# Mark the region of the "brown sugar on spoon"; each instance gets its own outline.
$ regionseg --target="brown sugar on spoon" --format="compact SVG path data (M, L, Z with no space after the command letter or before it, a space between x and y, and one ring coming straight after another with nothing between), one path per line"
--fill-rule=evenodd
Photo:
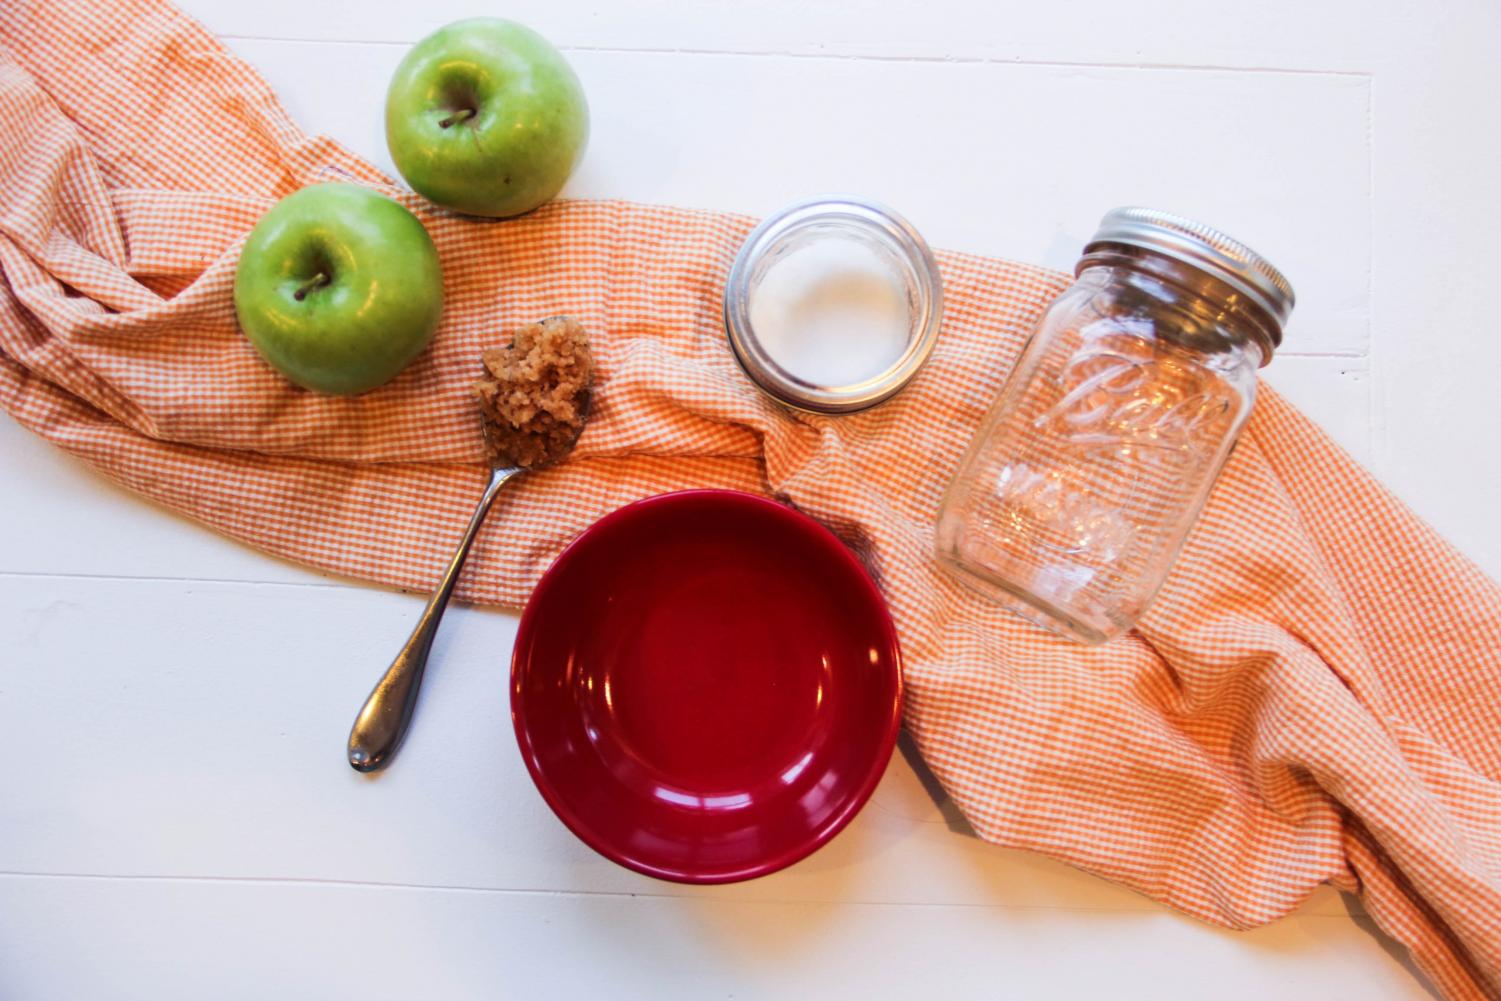
M482 360L486 375L473 385L483 419L486 449L491 465L535 468L561 459L571 448L586 419L594 364L587 336L580 322L568 316L555 316L516 330L509 345L484 351Z

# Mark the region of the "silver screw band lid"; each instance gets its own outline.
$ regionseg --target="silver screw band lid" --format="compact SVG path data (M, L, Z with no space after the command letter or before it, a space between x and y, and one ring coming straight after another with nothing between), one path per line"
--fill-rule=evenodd
M903 217L882 205L861 199L841 196L796 203L769 217L751 232L733 262L723 293L725 326L734 356L751 379L767 394L796 409L825 414L846 414L868 409L892 397L915 377L932 352L941 329L943 300L942 279L933 254L919 232ZM820 385L783 369L762 346L751 321L751 301L760 274L779 253L794 245L800 237L818 233L868 241L885 248L906 289L909 309L909 339L906 349L889 367L867 379L847 385Z
M1245 244L1217 229L1174 214L1143 207L1121 207L1110 211L1104 217L1086 249L1086 254L1098 244L1111 243L1138 247L1156 252L1190 265L1228 284L1245 295L1276 321L1279 328L1285 324L1295 304L1294 290L1287 278L1264 257Z

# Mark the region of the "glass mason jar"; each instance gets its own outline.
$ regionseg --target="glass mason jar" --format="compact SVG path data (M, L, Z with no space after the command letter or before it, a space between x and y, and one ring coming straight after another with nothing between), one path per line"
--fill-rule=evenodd
M1124 208L1107 213L1076 267L1076 280L1045 313L963 460L941 506L936 533L937 555L946 568L987 596L1038 623L1085 643L1102 643L1132 627L1162 585L1254 405L1257 369L1270 360L1294 303L1293 289L1279 271L1248 247L1214 229L1154 209Z

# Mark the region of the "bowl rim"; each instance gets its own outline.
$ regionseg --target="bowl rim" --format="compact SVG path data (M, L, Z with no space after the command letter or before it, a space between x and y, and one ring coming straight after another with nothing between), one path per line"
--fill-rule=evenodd
M736 882L763 876L795 864L824 846L849 824L869 800L888 768L900 729L904 690L902 650L891 610L864 565L836 535L817 520L791 506L762 495L731 489L690 489L654 495L625 504L594 521L567 545L539 579L522 611L512 652L509 678L512 730L531 781L551 810L577 838L600 855L630 870L671 882L706 885ZM574 558L595 532L659 507L726 501L813 529L824 542L823 552L855 571L861 586L879 614L878 622L887 642L887 674L892 694L869 767L841 809L816 828L810 828L810 837L792 847L736 869L706 873L654 865L621 851L587 827L541 770L525 727L519 676L523 652L530 647L529 638L537 627L538 612L557 570Z

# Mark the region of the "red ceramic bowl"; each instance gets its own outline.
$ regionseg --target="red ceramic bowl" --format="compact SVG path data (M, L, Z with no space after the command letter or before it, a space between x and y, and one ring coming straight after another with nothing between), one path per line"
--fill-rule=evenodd
M512 717L522 756L541 794L563 822L589 846L624 866L663 879L695 883L729 882L764 875L803 858L833 837L866 802L889 761L899 724L900 657L896 633L882 598L858 561L831 533L808 517L762 497L730 491L694 491L657 496L619 509L590 527L557 560L536 588L521 619L512 668Z

